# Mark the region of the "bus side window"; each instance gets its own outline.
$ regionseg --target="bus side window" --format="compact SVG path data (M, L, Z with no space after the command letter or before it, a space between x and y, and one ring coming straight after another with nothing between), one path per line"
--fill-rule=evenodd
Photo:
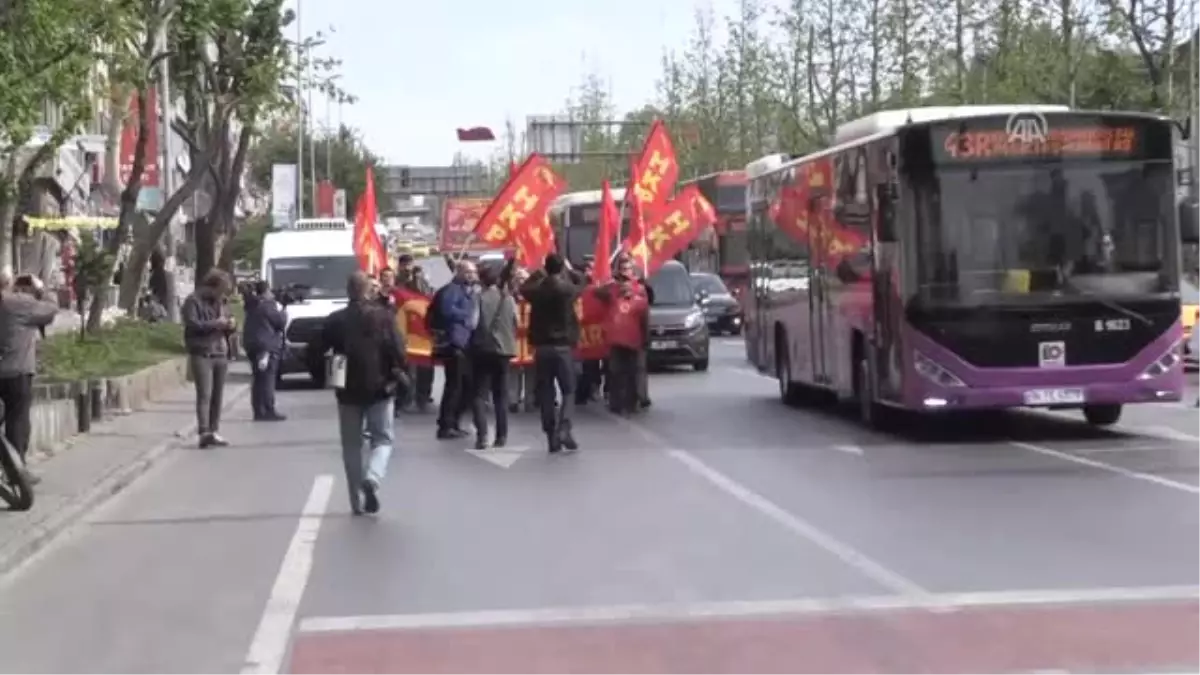
M878 241L890 243L896 242L894 198L890 186L886 183L876 185L876 203L878 211L878 227L877 231Z

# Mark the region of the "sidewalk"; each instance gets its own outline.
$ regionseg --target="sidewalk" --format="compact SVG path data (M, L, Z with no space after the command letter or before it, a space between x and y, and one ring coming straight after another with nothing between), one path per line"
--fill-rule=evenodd
M31 467L43 480L35 488L35 502L31 511L23 513L0 510L0 575L17 567L93 510L129 485L175 448L193 436L195 431L194 392L189 383L141 410L95 424L90 433L74 437L54 454L30 457ZM238 404L248 391L248 375L240 365L234 365L225 395L225 410Z

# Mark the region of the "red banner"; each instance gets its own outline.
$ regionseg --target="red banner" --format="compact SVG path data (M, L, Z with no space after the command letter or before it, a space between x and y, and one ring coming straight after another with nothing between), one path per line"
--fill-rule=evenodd
M632 190L633 198L637 199L643 216L653 220L652 214L656 214L665 205L678 180L679 168L673 143L662 120L655 120L648 134L639 157L633 167L635 184Z
M405 336L408 358L411 363L422 365L432 364L433 340L426 326L426 315L430 308L431 298L405 289L395 289L392 294L397 308L396 329ZM594 296L590 287L576 303L576 311L580 324L580 340L575 351L576 357L582 360L592 360L606 358L608 351L604 327L607 320L607 307ZM519 367L531 366L533 362L533 349L528 341L530 310L529 304L521 301L518 305L517 353L511 363Z
M147 137L145 147L145 161L141 184L145 187L160 187L160 156L158 142L158 116L156 91L152 88L144 92L148 99ZM128 183L132 170L138 137L140 115L139 98L136 94L131 97L129 114L123 125L120 140L119 157L120 161L119 174L120 181L124 185Z
M694 185L688 185L660 212L664 214L647 226L644 240L633 247L631 252L635 260L647 260L646 276L650 276L667 261L683 250L706 228L710 227L716 219L715 210Z
M318 188L317 211L318 217L329 218L334 217L335 209L335 189L332 181L327 180L323 180L318 183Z
M366 169L366 187L359 199L356 208L353 237L353 249L360 262L360 266L367 274L374 275L387 266L387 252L375 228L378 218L373 173L373 168L369 166Z
M566 184L551 168L548 162L538 154L531 154L508 180L476 224L474 231L477 238L487 243L491 248L502 248L516 245L520 235L531 228L540 225L550 204L565 188Z
M472 251L489 250L493 247L486 242L476 239L468 242L480 218L486 210L491 201L487 198L446 198L444 204L439 239L439 248L442 253L455 253L461 250Z

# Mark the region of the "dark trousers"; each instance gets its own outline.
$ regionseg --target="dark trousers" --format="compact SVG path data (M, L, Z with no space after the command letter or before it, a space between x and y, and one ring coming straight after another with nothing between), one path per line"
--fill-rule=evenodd
M486 402L490 398L496 419L496 439L506 439L508 434L508 374L510 357L506 355L492 354L475 354L472 360L472 383L473 387L472 406L473 419L477 436L482 439L487 438L488 428L486 414Z
M648 373L647 350L644 348L637 352L637 366L636 385L638 400L643 405L648 405L650 401L648 389Z
M7 440L24 460L29 447L31 432L32 375L25 374L0 378L0 399L4 406L4 433Z
M639 401L638 384L639 362L639 350L618 346L611 346L608 362L609 372L609 409L619 414L632 412L637 409Z
M442 392L437 423L439 430L460 429L461 416L470 407L470 362L467 354L462 349L455 349L442 359L444 377L445 379Z
M580 405L584 405L593 399L597 390L602 384L602 366L600 360L586 360L581 363L581 372L576 391L576 402Z
M211 356L191 355L189 359L196 396L197 431L201 436L218 433L223 403L223 393L228 365L227 359L223 356Z
M415 394L413 395L416 403L423 404L432 400L432 392L434 376L434 367L431 365L418 365L413 367L413 373L412 378L414 382Z
M570 433L571 429L576 387L573 350L569 346L540 346L535 349L534 365L536 373L536 394L541 413L542 427L547 436ZM561 391L561 405L556 408L556 395Z
M256 419L263 418L276 414L275 394L280 358L278 354L252 351L247 353L251 364L252 373L251 402L253 414ZM262 362L265 356L265 363Z

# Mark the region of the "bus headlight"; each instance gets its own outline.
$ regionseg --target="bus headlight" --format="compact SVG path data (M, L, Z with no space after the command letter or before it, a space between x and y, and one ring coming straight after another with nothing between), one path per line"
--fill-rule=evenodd
M966 387L965 383L959 378L935 362L926 357L919 352L913 351L914 368L918 374L930 381L942 387Z
M1174 345L1163 356L1148 367L1139 375L1137 379L1142 380L1148 380L1158 377L1167 373L1181 361L1180 351L1184 342L1180 341Z
M698 311L689 314L685 317L684 324L685 329L691 330L698 327L704 323L704 314Z

